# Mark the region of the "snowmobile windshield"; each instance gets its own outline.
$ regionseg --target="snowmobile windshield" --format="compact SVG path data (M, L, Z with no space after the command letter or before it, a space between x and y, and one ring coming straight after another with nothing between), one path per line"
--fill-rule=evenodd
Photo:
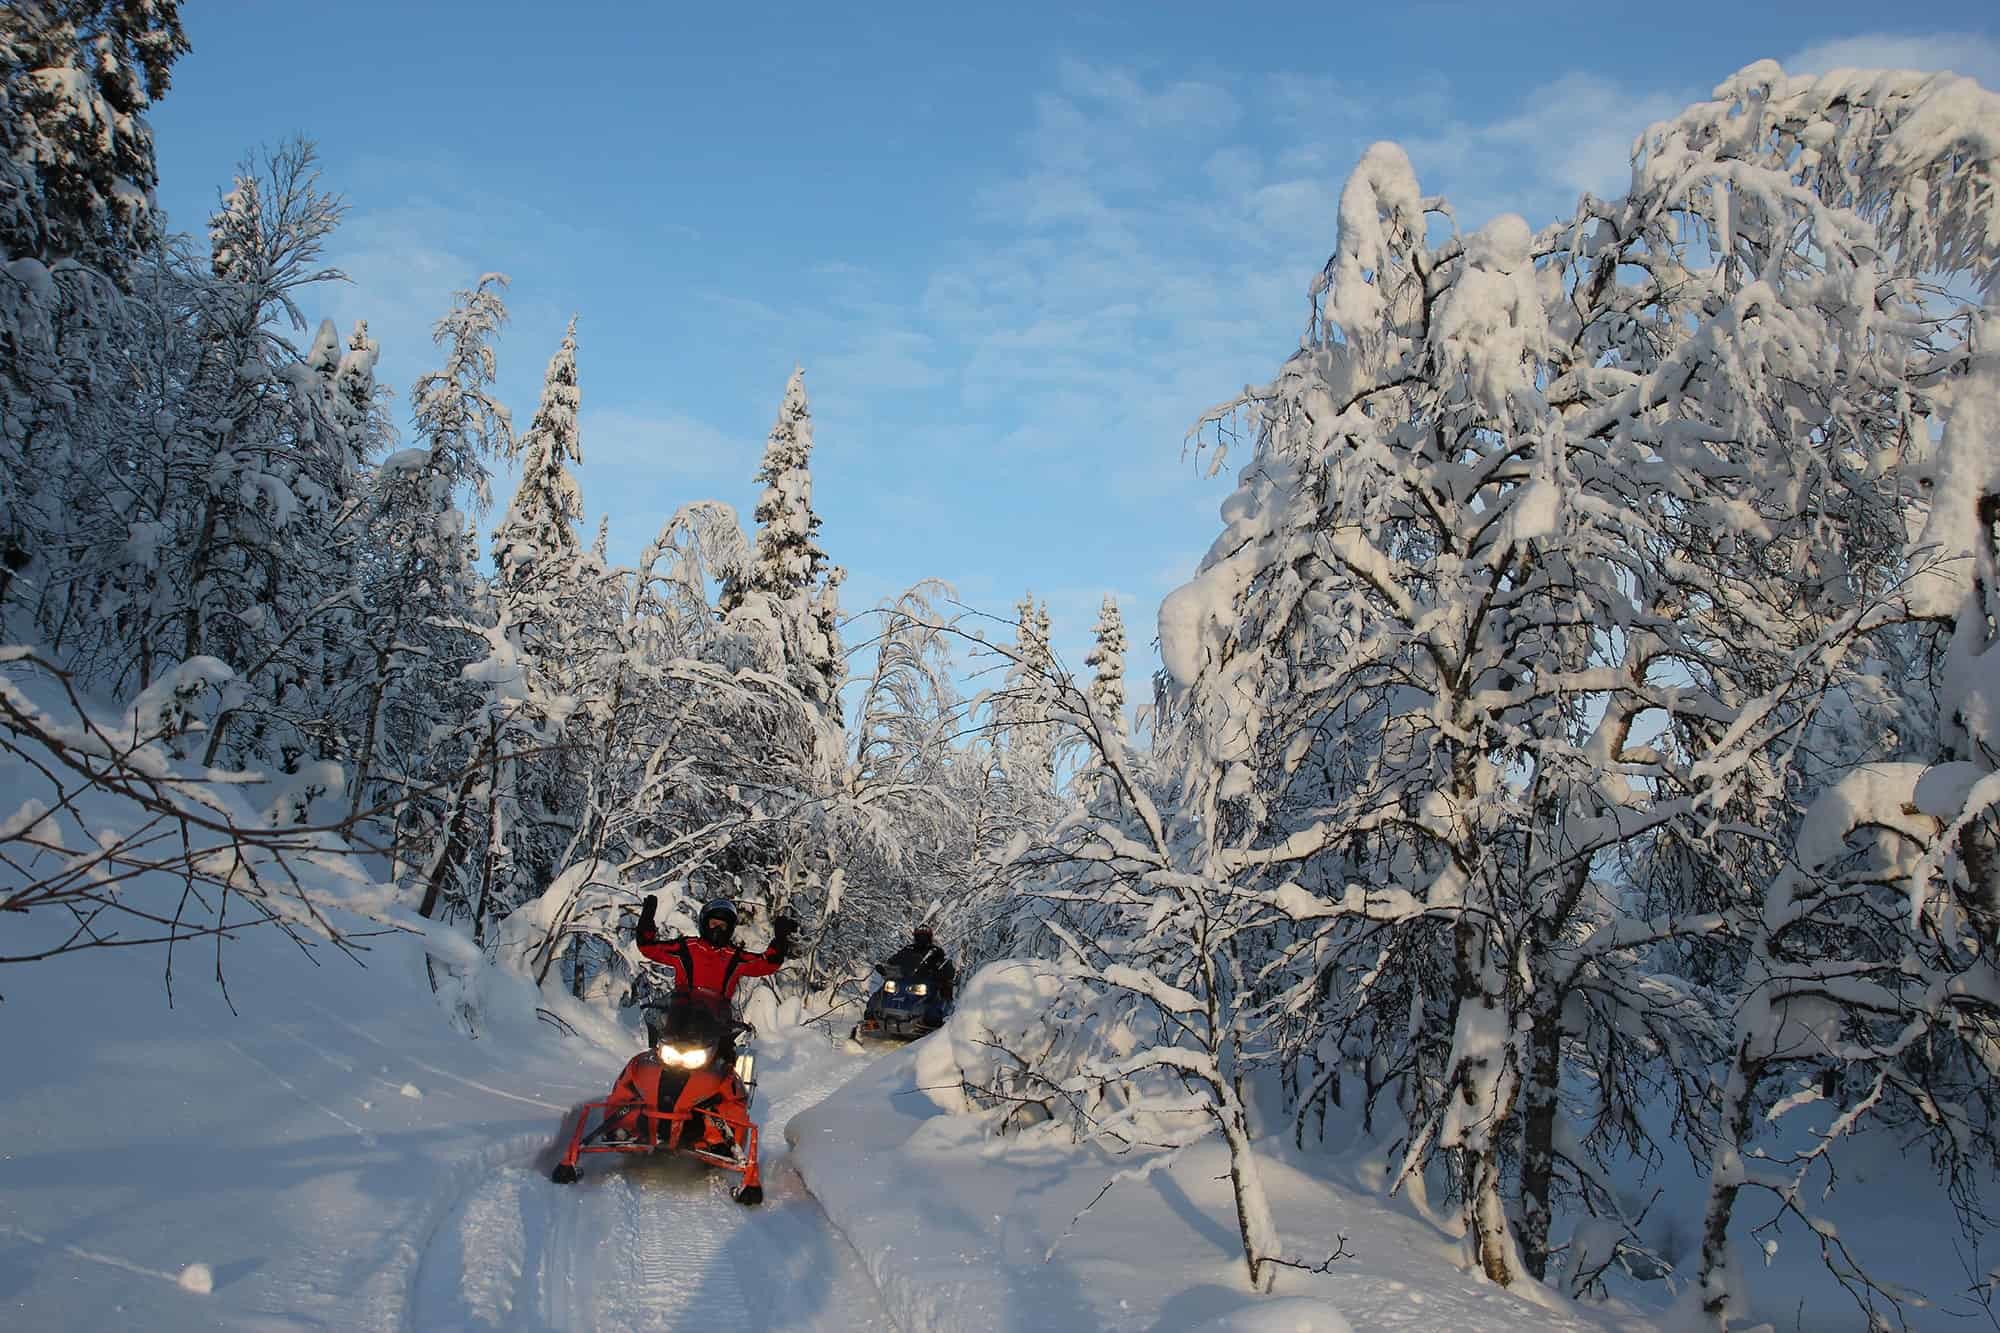
M734 1020L726 1001L717 996L691 991L676 994L670 1001L661 1020L655 1023L655 1030L677 1044L716 1044L729 1032Z

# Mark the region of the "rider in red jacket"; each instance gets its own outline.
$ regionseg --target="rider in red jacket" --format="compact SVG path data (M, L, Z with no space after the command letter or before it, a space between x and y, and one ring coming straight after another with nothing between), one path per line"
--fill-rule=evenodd
M733 903L718 897L701 907L698 935L661 940L655 923L656 897L646 896L636 934L641 955L666 966L673 972L676 998L694 1000L726 1013L739 981L774 974L788 957L791 938L800 924L788 915L781 915L775 920L773 942L762 954L748 951L733 943L738 916Z

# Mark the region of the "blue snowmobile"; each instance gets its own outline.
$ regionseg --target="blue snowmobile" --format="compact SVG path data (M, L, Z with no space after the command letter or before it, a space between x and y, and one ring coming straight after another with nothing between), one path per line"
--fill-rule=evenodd
M914 932L912 944L875 966L882 980L868 1000L862 1019L852 1033L853 1038L871 1037L907 1040L920 1037L943 1026L952 1006L955 972L949 959L935 946L930 929L921 926Z

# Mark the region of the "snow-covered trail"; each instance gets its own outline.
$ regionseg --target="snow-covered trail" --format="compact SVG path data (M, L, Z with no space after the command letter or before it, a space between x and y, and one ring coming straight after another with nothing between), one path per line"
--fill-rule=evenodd
M733 1327L840 1330L893 1327L858 1256L831 1225L789 1162L783 1125L851 1077L857 1066L851 1058L825 1055L765 1080L754 1109L764 1126L762 1154L766 1195L762 1206L747 1209L728 1196L733 1177L684 1160L586 1158L583 1178L570 1188L552 1185L547 1175L551 1149L494 1170L458 1200L421 1255L405 1325L411 1329L588 1330L610 1328L647 1331Z
M167 1006L156 958L114 949L8 971L0 1005L0 1329L145 1327L152 1333L210 1330L525 1330L891 1327L864 1268L790 1165L784 1124L852 1077L866 1062L811 1032L767 1032L758 1045L765 1204L747 1209L727 1197L728 1178L676 1160L590 1159L579 1184L559 1187L547 1178L567 1111L608 1091L637 1034L600 1017L570 1012L578 1033L561 1037L536 1007L559 1003L494 973L482 981L480 1037L472 1041L446 1024L413 940L377 939L366 969L321 950L316 963L276 936L250 931L225 946L234 1014L191 956L183 961L173 1008Z

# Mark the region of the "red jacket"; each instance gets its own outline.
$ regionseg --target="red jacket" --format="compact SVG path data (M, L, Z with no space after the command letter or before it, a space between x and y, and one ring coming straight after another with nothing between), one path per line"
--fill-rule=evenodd
M641 929L638 935L639 950L644 957L667 966L673 972L675 990L730 1000L739 981L774 974L785 960L788 951L777 942L761 954L754 953L734 945L716 946L696 936L685 936L661 941L656 931Z

